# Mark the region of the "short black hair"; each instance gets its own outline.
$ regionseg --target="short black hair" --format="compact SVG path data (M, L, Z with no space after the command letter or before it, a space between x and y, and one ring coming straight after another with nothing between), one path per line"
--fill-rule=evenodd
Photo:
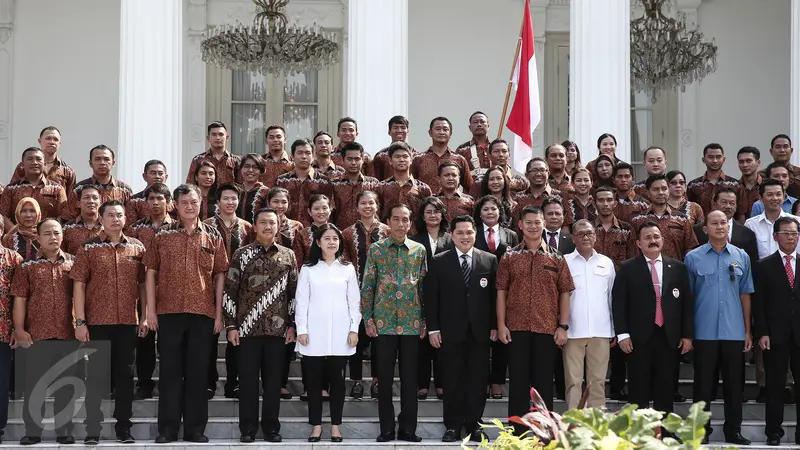
M255 165L258 169L260 173L264 173L266 168L266 164L264 158L260 155L256 153L249 153L242 156L239 165L237 169L241 172L244 165L247 160L251 160Z
M309 146L313 151L313 143L312 143L306 138L299 138L294 141L291 145L291 154L295 156L296 149L301 146Z
M766 191L766 187L771 186L779 186L783 194L785 195L785 189L781 181L769 178L763 181L759 187L759 194L762 198Z
M656 181L662 180L668 183L668 180L665 174L657 174L649 176L645 182L646 189L649 190L653 183L658 182Z
M532 166L534 162L541 162L545 164L545 166L547 166L547 162L541 157L536 156L536 157L531 158L526 165L526 172L529 171Z
M267 202L269 203L275 196L280 195L285 195L288 199L290 198L289 193L289 192L286 188L280 187L273 187L268 191L267 196Z
M619 162L613 167L612 177L616 177L620 170L629 170L630 175L635 178L635 176L634 169L632 165L626 162Z
M797 230L800 230L800 224L795 218L787 216L781 216L774 222L773 227L773 233L777 233L781 231L781 225L785 223L794 223Z
M315 203L322 200L327 201L329 206L331 206L331 202L330 198L326 195L325 194L315 193L317 194L313 194L309 197L308 204L308 209L311 209Z
M399 142L393 142L388 148L388 154L390 158L392 157L395 152L400 151L405 151L409 153L409 154L413 159L413 152L411 147L407 143L397 141Z
M649 146L643 153L643 160L646 160L647 156L647 154L651 151L657 150L661 151L665 158L666 158L666 153L663 148L662 148L658 146Z
M223 128L226 132L227 134L227 128L225 124L221 121L213 121L207 125L207 135L210 135L211 131L216 128Z
M257 212L255 212L253 217L254 221L254 226L258 219L261 214L271 213L275 215L277 219L280 220L280 218L277 212L272 208L267 207L259 209Z
M25 158L27 153L32 152L41 152L43 153L41 149L37 147L29 147L24 150L23 151L21 157L21 161L24 161Z
M118 200L108 200L101 205L98 212L100 216L103 216L106 209L110 207L114 207L117 206L122 207L123 211L124 214L125 210L125 207L123 203Z
M337 123L337 132L341 131L341 127L343 123L350 122L354 125L357 131L358 125L356 120L354 118L347 116L349 117L344 117L340 119Z
M409 120L404 116L400 115L396 115L389 119L388 126L388 130L391 131L392 126L395 125L399 125L409 127L410 125Z
M544 215L543 210L539 208L532 205L528 205L522 208L519 216L519 220L522 221L526 215L531 214L537 214L541 216L543 219Z
M687 181L685 174L682 171L678 170L672 170L666 173L666 181L671 182L675 177L679 176L679 175L683 177L684 181Z
M723 154L724 156L724 150L720 143L709 143L704 147L703 152L703 156L705 157L708 151L714 149L714 150L719 149Z
M616 189L610 186L601 185L596 189L594 197L596 198L598 193L603 192L607 192L611 193L613 198L616 199Z
M642 230L646 228L650 228L654 227L660 230L660 226L656 222L652 221L646 221L638 226L636 232L636 237L638 241L641 237Z
M387 218L391 218L392 215L394 210L398 208L402 208L406 209L409 213L409 218L412 222L414 219L414 212L410 206L404 203L395 203L389 210L389 214Z
M143 173L147 173L147 172L151 166L156 165L160 165L165 168L165 172L166 170L166 165L161 161L157 159L152 159L148 161L147 161L144 166Z
M733 194L738 202L738 192L730 188L721 188L717 190L716 191L712 199L713 202L717 202L721 194Z
M437 171L437 176L441 176L443 171L446 167L453 167L457 169L460 176L461 168L455 162L451 161L444 161L438 166Z
M486 117L488 122L488 117L484 112L480 111L476 111L470 115L469 120L470 125L472 120L476 115L482 115Z
M161 183L154 183L147 187L144 192L144 196L145 200L149 199L150 194L154 193L163 195L167 202L171 202L172 198L172 195L169 189L165 184Z
M564 211L564 205L562 201L559 197L553 196L546 198L542 204L541 209L544 212L548 206L554 205L558 205L562 210L562 214Z
M266 139L270 131L275 130L280 130L284 136L285 138L286 134L285 128L281 125L277 124L274 124L267 127L264 134L265 138Z
M324 131L319 131L313 136L315 137L311 140L316 143L316 139L321 136L328 136L332 141L332 137L328 132Z
M356 142L351 142L343 145L340 150L342 157L346 156L346 152L351 151L358 151L363 157L364 151L364 147L360 143Z
M41 138L46 132L50 131L54 131L61 135L61 133L59 129L57 127L53 126L47 126L40 131L39 138Z
M788 166L784 163L775 161L771 163L766 167L764 172L767 178L771 178L772 172L773 170L777 168L781 168L785 169L790 175L791 173Z
M482 197L475 203L475 206L473 211L475 224L481 222L481 211L485 204L490 203L494 203L498 209L498 213L500 218L499 222L502 222L507 219L502 203L498 198L493 195L489 194Z
M60 222L55 218L51 217L49 217L40 221L36 226L37 234L41 234L41 228L46 222L51 221L55 222L61 226Z
M225 183L218 187L217 192L217 201L222 197L222 192L227 190L230 191L234 191L237 195L237 197L241 198L243 194L243 189L238 185L232 182L228 182L230 183Z
M770 144L770 148L774 147L775 141L779 139L786 139L791 147L792 143L792 142L789 136L785 134L779 134L775 136L771 140Z
M555 146L559 146L563 148L564 148L566 154L566 148L562 145L558 143L552 143L545 148L544 157L547 158L549 157L550 149Z
M737 153L737 157L745 153L749 153L753 154L753 155L756 160L760 160L761 153L760 152L756 147L750 146L743 146Z
M100 144L95 146L91 149L90 150L89 157L90 155L90 161L91 161L93 154L94 150L107 150L111 153L112 157L112 160L115 160L115 154L113 150L109 147L103 144Z
M193 184L180 184L173 192L173 198L177 203L182 196L192 193L195 193L198 197L198 199L202 199L202 194L199 187Z
M497 138L490 142L488 149L490 154L495 145L500 144L505 144L507 148L509 147L508 143L505 139L499 138Z
M452 127L452 122L447 118L442 116L438 116L431 120L429 127L429 130L433 130L433 129L435 122L440 121L446 121L452 133L453 125Z
M458 216L454 217L450 225L450 229L451 233L454 232L458 223L468 223L472 225L473 230L476 230L476 225L475 221L472 217L468 215L463 214Z

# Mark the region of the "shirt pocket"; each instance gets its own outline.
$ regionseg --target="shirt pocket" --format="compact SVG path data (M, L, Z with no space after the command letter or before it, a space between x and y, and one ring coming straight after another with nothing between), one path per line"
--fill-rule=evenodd
M701 265L697 268L696 273L697 271L698 276L706 278L707 277L711 277L715 275L717 271L717 267L716 264L710 264L708 265Z
M204 271L211 271L213 268L215 255L216 251L211 248L200 246L199 263L200 268Z
M593 273L596 276L602 277L606 278L610 276L611 272L611 266L598 266L594 268Z

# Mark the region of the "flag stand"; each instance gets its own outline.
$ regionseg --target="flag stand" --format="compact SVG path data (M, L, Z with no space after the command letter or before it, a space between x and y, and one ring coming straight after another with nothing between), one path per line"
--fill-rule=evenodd
M503 107L498 129L497 138L501 138L504 129L508 106L510 100L510 96L513 85L513 80L517 65L521 49L523 28L524 24L524 18L521 26L512 65L511 72L509 79Z

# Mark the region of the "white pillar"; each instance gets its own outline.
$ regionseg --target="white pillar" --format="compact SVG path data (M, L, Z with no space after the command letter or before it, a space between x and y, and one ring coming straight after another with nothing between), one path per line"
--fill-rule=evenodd
M13 32L14 0L0 0L0 156L0 162L5 168L2 174L2 180L9 180L18 159L19 152L12 149L12 131L11 122L13 110L13 79L14 45Z
M151 159L158 159L164 162L170 175L169 186L174 187L180 183L185 168L181 167L183 148L183 111L182 107L183 71L183 0L121 0L119 139L117 151L117 177L131 185L135 191L143 189L145 184L141 176L144 163Z
M191 158L207 149L206 134L206 63L202 60L201 43L205 37L208 26L207 15L207 0L188 0L186 15L186 25L188 29L184 49L184 66L186 70L184 74L184 109L186 113L184 119L184 136L189 139L185 144L180 172L173 170L174 176L185 180L186 175L183 171L188 169Z
M357 139L369 153L373 154L386 146L389 139L387 125L393 115L408 115L408 0L349 0L347 52L347 96L345 113L358 121L359 135Z
M792 156L792 163L796 165L800 165L800 143L800 106L800 0L792 0L791 5L791 73L790 104L791 109L790 114L790 126L789 133L790 137L793 141L793 146L795 150Z
M697 146L697 101L698 83L696 82L684 86L683 90L679 90L679 128L677 162L668 161L668 167L679 167L686 173L689 179L701 175L698 163L698 156L703 148ZM678 0L677 5L678 12L686 15L686 22L690 25L699 23L697 10L702 0Z
M587 155L584 159L591 160L596 156L596 139L605 132L613 134L618 142L616 154L621 160L631 161L630 136L630 0L572 0L570 11L570 138L585 150Z

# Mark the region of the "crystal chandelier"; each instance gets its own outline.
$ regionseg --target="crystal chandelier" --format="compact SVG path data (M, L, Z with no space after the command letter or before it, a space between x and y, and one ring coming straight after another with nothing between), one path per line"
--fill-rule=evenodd
M226 69L244 71L262 74L270 73L277 77L291 75L301 72L320 70L339 61L339 46L333 34L323 32L316 24L309 26L290 25L285 12L289 0L252 0L256 7L256 14L252 25L243 24L237 20L236 24L220 25L211 30L201 44L203 61Z
M655 103L658 91L668 91L680 86L683 91L687 85L700 80L717 69L716 57L718 49L713 40L709 43L704 41L704 37L697 27L687 28L685 14L678 12L678 19L668 17L663 10L669 6L667 0L639 0L644 9L643 15L631 21L631 73L634 90L648 93Z

